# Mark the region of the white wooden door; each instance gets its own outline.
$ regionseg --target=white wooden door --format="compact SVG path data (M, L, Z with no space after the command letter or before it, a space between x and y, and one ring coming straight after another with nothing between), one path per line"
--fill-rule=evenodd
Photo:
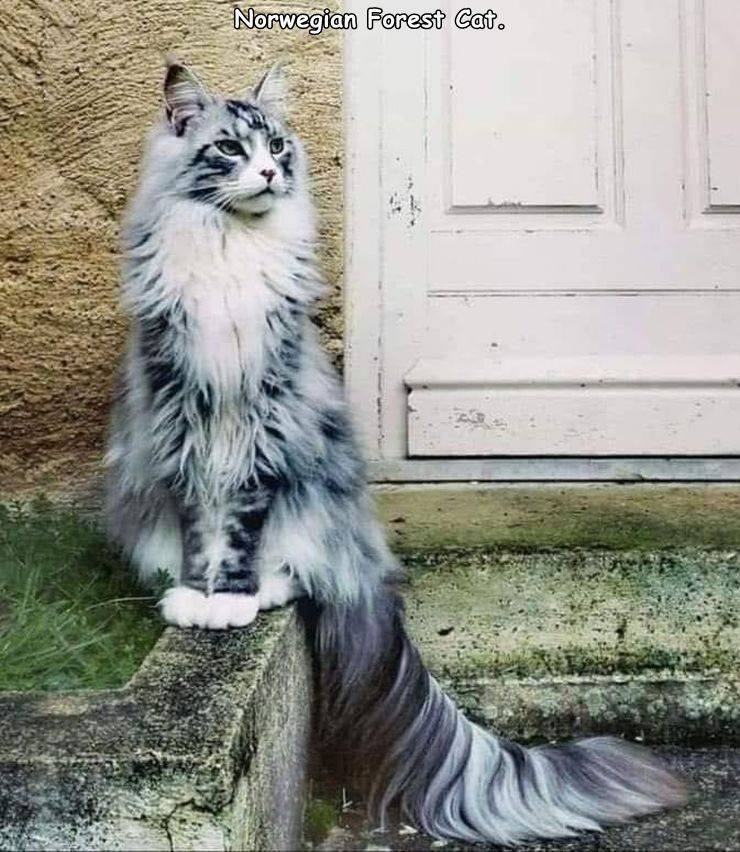
M405 459L560 457L728 457L740 454L740 1L720 0L501 0L494 6L503 29L475 31L455 28L452 18L464 4L449 0L442 31L358 31L349 37L347 59L348 171L348 390L374 460L387 467ZM363 19L366 7L349 5Z

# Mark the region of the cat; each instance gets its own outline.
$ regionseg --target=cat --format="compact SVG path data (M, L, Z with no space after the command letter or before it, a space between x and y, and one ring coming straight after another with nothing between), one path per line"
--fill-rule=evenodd
M403 607L395 586L401 573L370 506L365 474L340 386L318 342L310 312L323 290L314 255L315 223L303 146L287 126L279 74L268 72L255 89L238 98L213 96L189 69L173 61L165 74L164 115L154 128L124 232L123 304L133 323L112 416L107 456L107 515L110 532L146 582L163 569L175 580L159 604L165 621L184 628L222 629L250 624L259 612L299 598L310 600L319 707L324 743L351 757L353 768L372 767L369 791L370 812L382 822L392 802L424 831L439 838L513 844L533 838L560 838L682 803L684 785L647 750L608 736L528 749L496 737L467 720L424 667L404 628Z

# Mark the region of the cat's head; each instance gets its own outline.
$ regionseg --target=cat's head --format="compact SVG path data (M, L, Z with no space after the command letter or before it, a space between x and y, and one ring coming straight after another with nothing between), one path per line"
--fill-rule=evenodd
M168 172L175 165L176 193L229 212L257 215L265 214L295 192L302 177L302 152L298 142L284 123L282 102L284 93L281 76L275 69L268 71L255 88L242 98L221 98L210 93L191 70L174 60L168 64L164 87L164 94L168 141L160 152L169 159Z

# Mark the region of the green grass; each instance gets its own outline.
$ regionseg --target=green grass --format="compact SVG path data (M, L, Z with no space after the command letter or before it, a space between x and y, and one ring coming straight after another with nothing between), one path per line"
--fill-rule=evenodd
M156 597L138 587L114 550L109 547L101 531L69 510L61 509L40 499L29 505L0 505L0 691L38 689L50 691L122 686L135 672L163 628L154 607Z
M338 823L340 812L339 806L333 801L323 798L311 796L306 807L304 830L305 839L312 844L318 844L326 838L333 826Z

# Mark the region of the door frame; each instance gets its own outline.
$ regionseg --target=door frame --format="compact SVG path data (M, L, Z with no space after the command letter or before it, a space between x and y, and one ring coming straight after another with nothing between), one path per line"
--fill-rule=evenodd
M361 26L344 34L344 134L345 156L344 183L344 250L345 261L343 303L345 326L344 351L344 376L346 392L369 469L370 480L378 482L541 482L546 481L657 482L740 482L740 457L713 456L687 457L536 457L434 458L426 459L384 458L381 453L381 381L383 374L382 320L384 304L382 273L383 249L383 182L381 153L383 141L383 91L377 87L383 60L381 32L369 33ZM345 11L355 12L362 23L366 7L355 0L348 0Z

